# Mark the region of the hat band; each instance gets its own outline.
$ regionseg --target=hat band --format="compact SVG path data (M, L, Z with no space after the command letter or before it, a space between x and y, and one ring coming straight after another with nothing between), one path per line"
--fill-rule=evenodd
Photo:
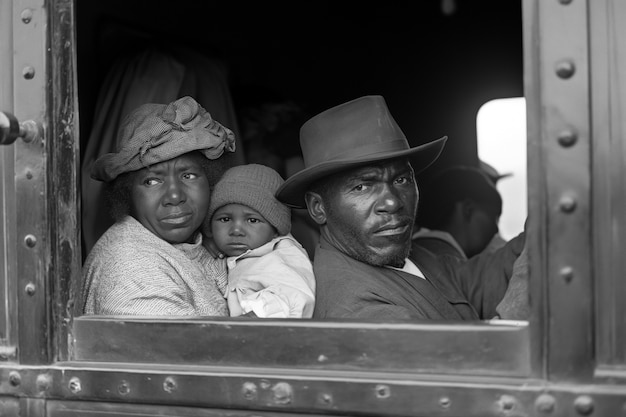
M367 158L379 154L385 154L410 149L406 140L407 139L400 139L367 145L349 149L344 152L335 154L330 158L323 158L328 162L334 160ZM317 164L318 162L306 164L310 166ZM355 150L359 153L355 155Z

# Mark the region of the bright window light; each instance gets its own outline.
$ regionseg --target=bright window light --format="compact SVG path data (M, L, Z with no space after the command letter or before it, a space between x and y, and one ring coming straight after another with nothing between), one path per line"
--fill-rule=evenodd
M477 146L479 158L494 168L501 174L512 174L497 181L497 187L503 199L503 210L499 226L502 237L508 240L514 237L523 230L527 214L527 201L526 144L527 140L526 119L526 103L523 97L490 100L479 109L477 116Z

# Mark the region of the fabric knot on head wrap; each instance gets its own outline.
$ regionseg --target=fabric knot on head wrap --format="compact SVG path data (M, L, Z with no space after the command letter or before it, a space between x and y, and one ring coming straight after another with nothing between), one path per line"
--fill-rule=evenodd
M233 132L213 119L209 113L192 98L187 96L168 104L145 104L136 109L125 118L119 130L117 152L104 154L96 160L91 170L91 177L97 180L108 182L112 181L122 173L135 171L157 163L172 159L192 151L199 151L208 159L217 159L225 152L235 152L235 137Z

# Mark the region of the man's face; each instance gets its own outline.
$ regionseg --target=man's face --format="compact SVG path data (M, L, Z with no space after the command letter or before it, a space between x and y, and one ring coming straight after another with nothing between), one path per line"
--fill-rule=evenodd
M400 159L358 168L332 176L331 185L322 200L326 215L326 229L330 240L339 250L355 259L372 265L381 266L387 265L399 267L403 266L410 249L412 229L415 217L418 198L418 192L412 168L406 159Z
M210 199L210 188L208 180L202 166L203 156L197 153L189 153L167 161L155 164L134 173L131 195L131 215L149 230L162 239L170 243L192 242L196 231L201 225L208 210Z

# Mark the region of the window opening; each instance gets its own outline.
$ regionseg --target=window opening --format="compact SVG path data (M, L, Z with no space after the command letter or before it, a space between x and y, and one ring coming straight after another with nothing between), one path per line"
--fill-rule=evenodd
M526 116L526 100L522 97L516 97L491 100L482 105L477 114L477 141L478 155L481 161L486 163L492 167L503 177L498 180L496 185L503 199L503 208L499 223L500 234L507 240L513 238L523 230L527 214L527 168L526 153L527 139Z

